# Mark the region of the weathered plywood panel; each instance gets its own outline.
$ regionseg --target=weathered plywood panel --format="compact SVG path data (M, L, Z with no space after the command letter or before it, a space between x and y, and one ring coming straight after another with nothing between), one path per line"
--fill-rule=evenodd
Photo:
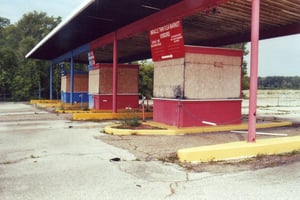
M237 56L219 55L192 53L186 53L185 58L162 61L154 63L154 97L165 98L170 98L183 97L189 99L206 99L229 98L240 98L241 84L241 68L242 58Z
M88 84L89 86L88 79L88 74L75 74L74 77L74 92L88 92L88 87L89 89Z
M127 67L125 68L119 68L118 71L118 93L134 93L134 94L138 93L138 70L140 70L136 67L132 68Z
M190 53L186 53L185 60L186 63L190 63L202 65L202 64L206 64L213 65L216 63L223 63L223 65L241 66L241 58L236 56L215 55L207 54L200 54Z
M180 59L166 60L167 61L154 62L154 97L169 98L171 98L182 97L183 93L184 77L184 59L182 58L178 58Z
M241 82L241 58L237 57L229 56L212 55L186 54L185 79L185 97L193 99L226 98L240 98Z
M89 73L89 93L94 94L112 94L113 88L113 70L112 65L107 64L99 67L98 69L92 70ZM137 94L138 92L138 72L139 70L138 65L131 65L127 66L121 65L122 66L118 66L118 72L117 76L118 80L118 84L117 87L118 93L128 93L126 94L132 93Z
M66 92L67 90L67 82L68 84L67 80L67 76L62 76L61 79L61 91Z
M90 94L98 94L100 91L99 83L100 77L100 69L94 69L96 70L90 70L89 73L88 89L89 87L88 92Z
M74 92L87 92L89 88L88 87L88 74L74 74ZM61 78L61 91L68 92L70 92L70 74L67 74Z
M100 78L98 83L99 85L99 94L111 94L113 89L113 71L111 67L103 67L105 68L100 68Z

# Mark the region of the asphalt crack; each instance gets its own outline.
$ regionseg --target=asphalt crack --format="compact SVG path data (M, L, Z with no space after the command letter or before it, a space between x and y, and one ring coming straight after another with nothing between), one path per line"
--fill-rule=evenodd
M29 156L24 157L12 160L8 160L0 162L0 165L5 165L16 164L23 161L28 160L34 159L36 160L34 160L35 164L37 161L36 159L41 158L56 156L72 156L76 157L89 156L94 156L99 154L97 153L59 153L57 154L52 154L40 155L36 155L32 154Z
M9 160L1 162L0 163L2 165L6 165L15 164L23 161L26 160L39 158L39 156L29 155L31 156L28 156L21 158L13 160Z

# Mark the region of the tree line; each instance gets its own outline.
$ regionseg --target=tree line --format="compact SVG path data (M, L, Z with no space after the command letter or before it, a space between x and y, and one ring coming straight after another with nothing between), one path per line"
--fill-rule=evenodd
M24 15L19 21L14 24L11 24L9 19L0 16L0 100L5 101L9 100L16 101L26 101L32 98L38 98L39 94L43 96L49 96L49 73L50 63L46 61L27 59L26 60L25 55L56 26L60 23L61 19L60 17L49 17L46 13L34 11ZM54 85L60 87L59 83L55 80ZM60 73L54 73L57 75Z
M266 77L259 77L258 80L258 88L261 89L300 89L300 76L288 76L290 77L284 76L270 76Z

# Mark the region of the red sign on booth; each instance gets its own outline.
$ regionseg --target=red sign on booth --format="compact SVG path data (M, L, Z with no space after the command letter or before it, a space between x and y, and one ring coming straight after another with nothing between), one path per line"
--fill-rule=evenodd
M184 43L182 31L182 22L179 20L169 24L153 29L150 32L150 40L151 46L152 60L155 61L184 57Z

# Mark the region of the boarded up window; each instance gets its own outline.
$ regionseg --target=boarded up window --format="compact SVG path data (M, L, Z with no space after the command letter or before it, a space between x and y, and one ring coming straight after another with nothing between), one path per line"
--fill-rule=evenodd
M192 52L186 52L184 58L169 60L154 62L154 97L161 98L178 98L197 99L240 98L241 88L241 73L242 51L232 52L234 50L220 49L216 49L216 54L214 54L214 48L209 48L193 47Z

